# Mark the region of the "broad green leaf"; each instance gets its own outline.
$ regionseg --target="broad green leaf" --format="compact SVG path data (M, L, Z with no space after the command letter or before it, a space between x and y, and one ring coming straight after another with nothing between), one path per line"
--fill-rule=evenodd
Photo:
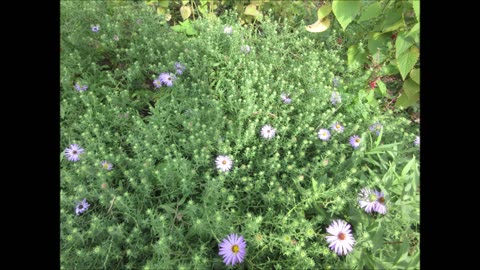
M396 54L396 59L414 44L414 42L413 38L409 37L405 32L402 32L398 34L395 44Z
M169 4L169 0L159 0L159 5L164 8L168 8Z
M372 90L368 91L366 98L368 103L373 106L378 106L378 103L375 97L374 92L375 91Z
M208 13L206 16L207 19L211 21L214 21L218 19L218 17L213 13Z
M190 6L181 6L180 9L180 13L182 17L183 20L185 20L189 18L191 14L192 13L191 8Z
M382 26L382 32L390 32L398 29L405 26L405 23L402 14L402 9L392 9L385 15L385 19Z
M187 4L191 1L187 0L182 0L181 3L182 1L182 6L188 5Z
M419 99L419 93L414 94L411 98L407 94L403 93L397 100L395 104L396 107L400 107L407 108L415 104Z
M185 28L185 33L188 35L194 35L198 34L198 30L197 32L191 24L190 26Z
M320 21L328 15L332 11L332 7L331 4L327 3L326 2L323 6L318 9L317 14L318 20Z
M414 46L411 47L411 48L397 58L397 62L399 70L404 81L406 77L412 68L413 68L417 61L419 57L420 53L418 48Z
M245 9L244 14L249 15L256 16L258 14L258 10L256 9L256 5L254 4L249 4Z
M197 6L197 10L203 15L206 16L204 15L208 14L208 9L206 5L204 6Z
M245 9L244 14L254 16L257 20L261 20L263 17L262 13L256 9L256 5L254 4L249 4Z
M315 23L307 26L305 26L306 30L310 32L323 32L328 29L330 25L330 21L328 18L325 18L321 21L317 20Z
M162 15L164 15L166 12L165 8L162 7L158 7L157 10L157 14Z
M410 78L418 84L420 85L420 68L415 68L417 69L412 69L410 73Z
M358 45L354 45L350 46L347 52L348 61L348 65L349 69L356 69L362 66L367 60L367 53L366 53L364 48L359 48Z
M150 1L145 1L145 4L151 6L153 6L158 2L154 0L148 0Z
M386 65L382 67L382 71L384 75L391 75L398 74L399 72L398 67L395 60L394 59L391 61Z
M370 54L375 55L374 59L376 63L378 63L383 62L388 52L388 44L390 41L390 34L386 33L381 33L377 32L377 33L374 32L370 34L371 36L368 40L368 49L370 53Z
M409 98L413 98L415 94L419 93L420 89L420 86L414 81L410 78L406 80L405 79L403 86L404 92Z
M407 35L407 37L413 39L416 44L419 44L420 42L419 37L420 39L420 27L419 23L416 23L409 31Z
M333 12L340 24L343 29L344 31L348 25L353 21L360 9L361 5L361 1L349 0L333 0L332 7Z
M385 83L379 79L376 81L380 94L381 92L382 96L386 96L387 94L387 89Z
M208 1L206 0L200 0L200 5L202 6L206 4L207 4Z
M367 7L361 14L360 19L359 17L358 22L366 21L379 16L381 13L382 12L380 3L379 2L375 2Z
M175 25L171 27L173 31L174 30L175 32L179 32L180 33L185 31L183 30L185 30L183 26L179 25Z
M413 8L416 15L417 20L420 21L420 0L412 0L411 3L412 1Z

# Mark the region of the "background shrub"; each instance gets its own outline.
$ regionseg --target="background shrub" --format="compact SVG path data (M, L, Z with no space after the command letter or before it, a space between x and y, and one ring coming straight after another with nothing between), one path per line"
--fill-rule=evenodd
M313 36L298 27L276 22L266 15L260 26L239 26L234 13L228 11L221 17L193 21L192 25L198 33L193 36L173 31L162 18L142 3L110 4L106 2L61 1L61 148L77 143L86 150L79 162L69 162L61 152L61 269L220 269L226 267L218 253L218 244L228 233L237 232L247 240L247 256L239 268L258 269L289 269L400 268L419 267L419 150L413 143L419 127L396 112L385 111L369 102L361 91L368 82L370 71L347 69L345 49L337 46L336 28L322 36ZM341 258L328 248L325 229L335 219L343 219L352 225L356 243L351 254ZM358 206L357 195L363 187L378 188L386 193L387 215L368 214ZM174 82L172 87L155 88L153 82L161 72L175 72L175 62L183 63L187 69ZM321 141L317 135L319 128L330 128L338 120L345 128L343 133L333 133L329 141ZM233 159L233 169L225 173L216 170L214 160L219 155L227 155ZM261 137L260 130L266 123L276 128L276 136L269 141ZM84 214L75 215L75 205L84 198L91 204ZM354 133L362 138L361 146L354 150L347 141ZM368 128L377 121L384 125L379 137ZM329 99L334 90L341 95L342 102L333 106ZM111 172L101 167L103 159L114 164ZM289 93L292 101L289 105L282 102L281 93ZM73 87L77 83L89 86L81 93ZM228 24L234 28L230 36L222 31ZM250 53L240 51L243 45L250 46ZM97 33L90 30L93 25L101 26Z

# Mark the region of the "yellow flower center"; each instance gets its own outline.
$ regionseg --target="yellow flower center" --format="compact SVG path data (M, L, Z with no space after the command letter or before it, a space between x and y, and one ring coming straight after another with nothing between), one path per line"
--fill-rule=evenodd
M240 249L238 245L233 245L232 248L232 252L236 254L237 253L238 253Z
M222 163L224 165L228 162L225 160L223 160Z
M344 233L341 232L337 235L338 239L343 240L347 237L346 236Z
M338 123L336 126L337 129L340 129L340 125Z
M104 169L108 169L109 164L108 163L104 163L103 166Z
M357 143L359 143L360 142L360 138L356 138L355 141Z

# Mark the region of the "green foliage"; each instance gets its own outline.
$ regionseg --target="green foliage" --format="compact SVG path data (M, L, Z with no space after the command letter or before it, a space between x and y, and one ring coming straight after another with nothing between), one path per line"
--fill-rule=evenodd
M361 5L361 1L349 0L333 0L332 5L332 10L343 29L345 30L348 25L354 20L360 9Z
M317 13L318 20L321 20L331 13L332 9L332 8L331 4L327 3L326 3L320 7L317 12Z
M86 150L78 162L70 162L60 152L60 221L61 269L228 269L218 254L218 244L228 234L234 232L243 235L247 242L247 255L238 268L249 269L410 269L419 267L419 149L412 144L419 128L394 111L383 112L376 102L375 94L383 94L387 89L379 83L380 92L364 90L372 75L372 71L349 67L345 51L337 42L338 25L318 36L302 31L303 23L281 23L266 15L262 18L261 29L240 24L235 12L229 11L215 19L193 17L198 7L212 2L175 2L179 6L193 6L192 16L172 27L154 11L167 2L155 1L154 6L128 2L113 5L111 1L61 1L61 63L60 82L61 150L76 142ZM353 252L343 258L330 250L326 241L326 229L333 219L343 219L352 225L356 243ZM368 214L358 206L358 193L363 186L385 191L387 215ZM171 87L154 88L153 82L161 72L175 72L174 65L178 61L187 67ZM342 134L333 132L329 141L321 141L316 134L320 128L330 128L338 120L346 128ZM229 155L234 161L232 171L224 173L215 169L215 158L221 154ZM419 69L412 69L406 88L414 96L419 80ZM267 141L260 136L260 128L267 123L277 129L275 138ZM376 44L358 43L358 51L351 57L367 62L365 53ZM75 204L85 197L91 206L82 215L75 215ZM347 141L354 133L362 137L359 149L353 149ZM339 92L343 100L334 107L329 100L334 91ZM368 128L377 120L383 125L378 136ZM115 166L109 172L99 164L106 159ZM281 93L290 93L292 104L282 103ZM85 92L75 91L75 82L89 86ZM224 25L232 25L234 32L227 36L223 31ZM196 32L190 36L186 30L176 31L187 24ZM250 45L250 53L241 52L241 45ZM90 31L93 25L101 26L98 32Z
M184 33L190 36L198 34L198 31L196 31L193 25L190 20L185 20L187 21L182 22L181 21L179 25L172 26L172 30L176 31L174 32Z
M419 70L420 43L419 36L420 23L419 19L420 11L419 1L415 0L405 1L388 1L384 0L370 1L354 1L332 0L333 13L347 36L351 41L347 53L349 69L360 69L366 67L374 70L371 81L375 82L399 73L404 82L401 90L396 95L397 100L396 107L407 108L419 103L419 84L417 80L414 92L411 83L407 83L409 73L415 68ZM353 21L357 23L352 31L347 31L347 26L352 25ZM390 92L381 90L382 97L388 97ZM363 49L357 44L361 42L368 45ZM321 14L323 6L318 9ZM328 6L330 2L326 2L324 6ZM387 88L391 86L384 84Z

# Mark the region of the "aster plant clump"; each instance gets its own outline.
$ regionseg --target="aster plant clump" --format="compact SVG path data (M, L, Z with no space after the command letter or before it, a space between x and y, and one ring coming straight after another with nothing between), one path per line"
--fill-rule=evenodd
M60 128L60 264L65 269L417 269L419 264L419 136L418 125L400 113L375 105L368 94L368 81L383 74L364 65L357 68L349 66L346 48L337 43L338 35L348 35L356 45L359 28L353 23L344 31L336 22L320 36L299 31L298 23L305 17L278 21L262 7L262 20L251 25L246 21L242 24L236 14L217 3L216 19L201 13L179 23L173 6L168 7L173 15L169 20L156 3L101 1L61 1ZM188 24L195 30L194 34L173 30Z

